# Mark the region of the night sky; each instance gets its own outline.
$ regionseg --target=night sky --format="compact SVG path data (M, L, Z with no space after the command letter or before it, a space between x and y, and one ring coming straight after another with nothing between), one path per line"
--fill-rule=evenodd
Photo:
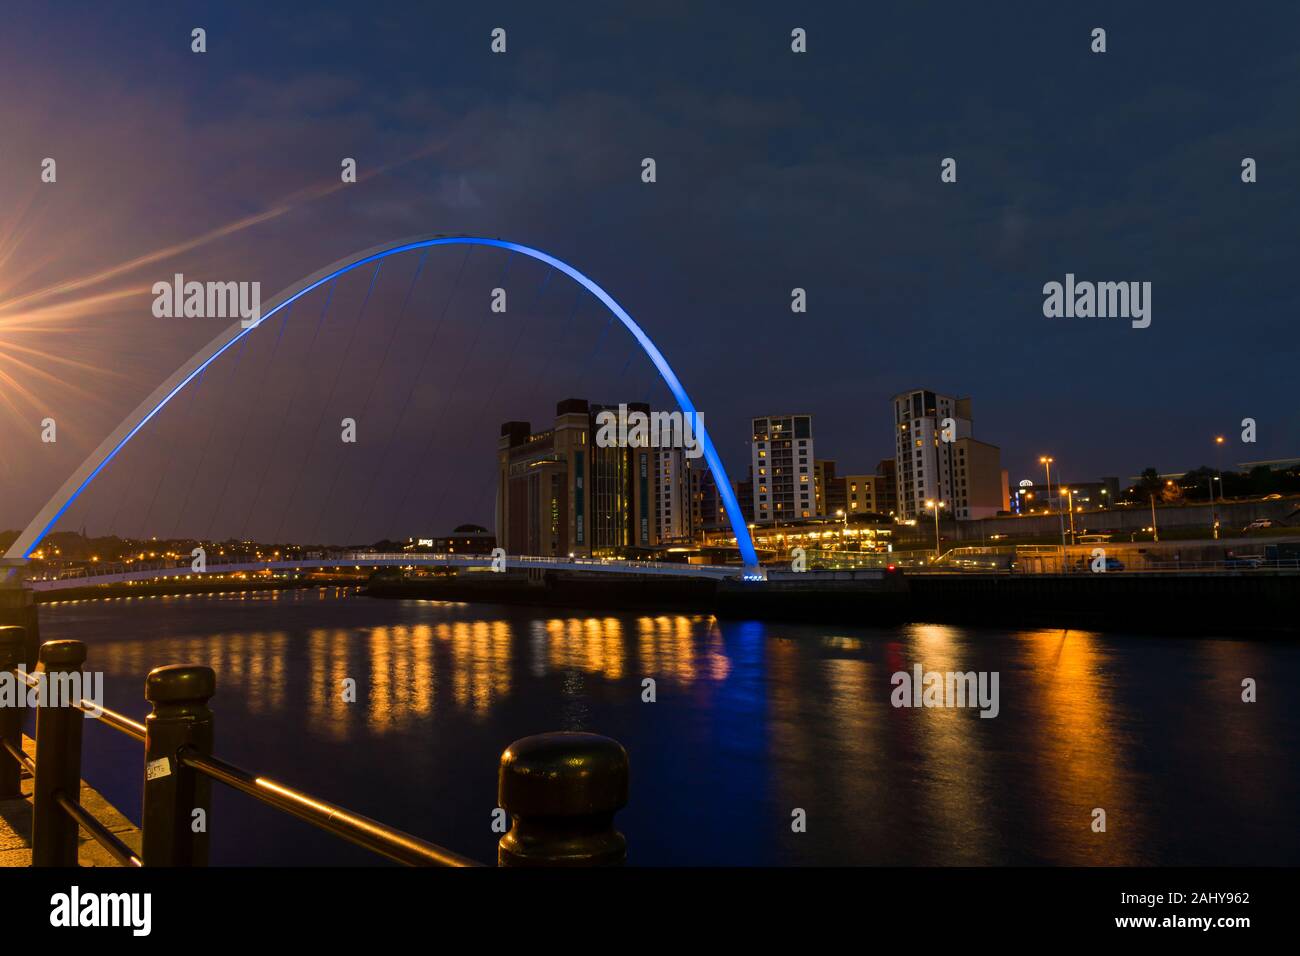
M1064 482L1215 464L1213 436L1229 436L1223 464L1300 455L1296 394L1300 152L1300 9L1293 4L944 4L683 4L652 4L321 3L310 14L263 3L5 5L0 40L0 528L20 528L127 412L225 324L221 319L155 319L150 288L159 279L260 280L264 298L334 260L377 243L428 232L483 234L537 246L577 266L611 292L655 339L702 410L733 478L745 476L750 416L801 411L814 415L817 455L862 472L893 451L890 395L916 386L974 399L975 437L1001 446L1011 479L1041 478L1037 456L1052 453ZM465 520L491 525L497 427L509 418L549 424L556 399L671 401L629 336L564 277L502 253L454 248L398 258L347 278L260 329L152 422L74 507L60 527L106 533L355 541L443 533ZM1152 282L1152 326L1136 330L1124 319L1044 318L1042 286L1069 273L1086 280ZM501 284L511 295L505 317L488 312L489 289ZM340 444L338 420L358 417L360 444ZM361 182L339 183L341 158L357 158ZM791 315L790 290L807 289L808 314ZM491 29L507 29L507 54L489 52ZM790 52L792 28L807 29L809 53ZM207 29L207 54L189 52L194 26ZM942 158L958 160L958 182L940 183ZM1256 445L1238 441L1246 416L1259 422ZM57 183L40 182L42 158L57 159ZM1258 161L1258 183L1241 182L1242 158ZM1092 54L1090 31L1107 29L1107 53ZM658 182L641 182L642 158L656 159ZM45 417L57 420L58 442L40 441Z

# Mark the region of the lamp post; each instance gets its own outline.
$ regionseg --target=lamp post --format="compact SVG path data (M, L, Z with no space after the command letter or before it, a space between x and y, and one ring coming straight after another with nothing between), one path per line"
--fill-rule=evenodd
M1048 500L1046 513L1050 514L1051 489L1050 474L1050 468L1052 463L1054 463L1054 457L1048 456L1041 456L1040 463L1044 464L1047 471L1047 488ZM1059 505L1059 497L1062 493L1062 489L1059 486L1059 477L1057 490L1058 512L1060 525L1062 554L1063 560L1066 541L1066 536L1064 514L1060 512Z
M1065 494L1068 498L1070 513L1070 542L1073 546L1076 542L1075 525L1073 499L1072 496L1073 490L1068 488L1066 489L1061 489L1061 493Z
M945 507L944 502L940 501L926 500L926 507L933 510L935 518L935 527L936 541L935 556L936 562L941 556L940 529L940 509Z
M1150 496L1151 502L1152 525L1153 539L1154 544L1159 542L1156 518L1155 494L1153 491ZM1167 480L1167 485L1173 483Z
M1219 489L1219 497L1216 501L1213 495L1213 483L1211 483L1213 514L1214 525L1213 534L1215 541L1219 538L1220 519L1219 518L1218 501L1223 499L1222 449L1224 442L1224 436L1216 436L1215 440Z

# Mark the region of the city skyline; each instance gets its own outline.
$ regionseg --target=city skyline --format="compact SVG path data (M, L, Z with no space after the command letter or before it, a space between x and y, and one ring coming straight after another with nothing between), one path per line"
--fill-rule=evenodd
M1280 33L1261 31L1257 12L1226 25L1194 13L1174 24L1150 11L1127 11L1103 73L1062 12L985 22L975 11L945 11L954 28L928 40L972 83L956 91L928 82L925 64L902 56L929 22L921 11L880 11L872 21L809 19L810 58L777 57L771 37L789 34L784 10L761 6L741 25L691 11L692 31L674 29L683 9L594 18L565 43L543 17L522 9L510 58L480 57L472 35L414 29L372 44L339 4L304 27L271 13L233 5L213 13L207 53L189 53L187 13L166 10L148 18L47 14L62 45L46 56L19 42L36 15L13 10L0 50L27 78L28 95L0 106L13 139L4 154L0 341L11 397L0 412L0 527L18 528L125 412L214 331L211 322L151 316L149 284L175 275L260 281L267 295L348 251L426 226L537 241L599 278L658 341L714 427L731 478L744 478L746 420L767 410L808 410L846 473L863 473L892 449L860 416L919 383L974 397L1014 483L1048 453L1079 478L1210 464L1209 435L1238 435L1243 417L1258 422L1257 441L1230 460L1284 459L1300 447L1300 427L1288 414L1284 347L1296 296L1282 267L1297 247L1283 193L1295 160L1277 116L1295 87ZM490 455L490 423L548 404L510 392L527 354L541 355L538 379L569 378L556 392L614 395L626 372L640 376L631 400L654 399L654 372L594 309L572 320L555 283L540 295L545 335L500 324L480 333L466 301L452 305L428 379L505 380L493 397L416 395L391 447L403 469L434 458L430 440ZM396 323L405 283L384 274L368 314L358 321L366 276L309 353L314 317L294 316L275 365L260 344L212 371L221 395L159 423L189 442L157 433L139 460L115 462L80 521L143 529L151 498L145 487L169 455L184 474L203 468L203 429L242 395L272 407L290 399L274 385L286 366L311 370L337 398L361 403L375 380L374 409L395 414L404 396L385 391L423 340L400 338L382 371L383 335L348 346L347 322ZM355 515L338 516L343 495L365 496L365 482L311 445L311 417L287 425L298 446L277 442L274 428L251 431L228 492L249 505L259 489L241 470L289 450L320 472L314 500L283 513L292 484L251 520L269 537L282 519L308 538L318 520L346 539ZM1152 282L1152 324L1043 316L1043 285L1066 276ZM435 325L443 291L497 286L500 262L456 282L457 262L429 260L415 294L422 331ZM438 70L455 79L455 94L433 102L409 66L389 75L394 60L425 36L438 35ZM720 72L688 90L673 84L678 63L728 50ZM894 104L849 66L864 59L851 45L916 100ZM189 506L185 484L168 477L153 502L168 526ZM1157 36L1173 57L1156 80L1131 58ZM1208 30L1230 50L1209 67L1185 53ZM1033 51L1031 64L988 62L987 46L1008 41ZM1090 145L1071 130L1111 122L1125 147ZM482 476L451 474L450 502L478 495ZM1219 131L1212 140L1160 104L1190 107ZM239 535L242 518L201 515L189 530L200 535L211 522ZM1144 111L1107 115L1100 101L1120 92ZM216 514L224 475L192 492ZM1250 318L1252 337L1226 336L1225 313ZM240 443L217 430L212 454L234 456ZM339 183L338 162L356 155L358 182ZM59 446L39 442L44 418L60 422ZM1185 368L1214 368L1209 385L1188 386ZM516 291L529 306L543 277L532 274ZM1240 181L1242 155L1259 161L1258 181ZM430 438L433 425L463 417L467 428ZM41 183L43 157L59 159L57 182ZM386 533L387 515L365 514L370 537ZM957 181L941 181L941 159L956 155ZM640 181L645 156L658 159L657 182ZM1196 197L1197 227L1186 228L1186 196ZM790 312L794 288L805 290L807 312ZM1024 116L1042 133L1027 153ZM156 211L146 232L135 227L140 209ZM361 367L333 371L351 350ZM408 504L404 522L432 520ZM1061 97L1082 115L1058 116ZM295 43L267 52L286 30ZM1245 60L1233 36L1253 41ZM755 208L745 195L777 197Z
M744 488L753 479L753 462L763 462L767 431L761 435L753 429L760 423L778 423L789 431L795 418L803 420L802 461L806 461L807 497L816 502L810 508L775 517L780 525L866 514L898 522L934 514L930 507L934 486L918 487L917 512L889 507L909 492L906 476L897 474L894 458L879 459L874 470L847 474L838 466L842 456L831 457L815 453L812 442L814 416L768 416L752 419L749 473L737 469L729 473L733 490L740 494L745 520L759 526L773 523L773 515L762 510L753 488ZM1104 510L1118 505L1153 472L1166 486L1178 488L1178 497L1162 496L1160 505L1177 504L1185 492L1189 501L1210 490L1195 485L1179 487L1173 479L1198 470L1212 473L1217 469L1205 464L1179 471L1160 472L1149 466L1127 476L1063 477L1058 467L1049 486L1043 477L1052 475L1042 457L1037 464L1040 474L1011 481L1006 469L1000 469L1004 483L996 510L988 509L977 515L960 511L963 490L954 498L956 459L948 467L954 478L945 479L943 501L944 519L975 522L981 519L1030 514L1060 506L1065 487L1073 484L1081 511ZM707 505L696 499L702 490L708 493L714 484L706 463L697 459L690 469L680 470L681 448L665 444L662 448L647 446L652 478L648 501L652 502L647 536L636 543L645 548L705 539L707 532L725 531L726 517L715 491ZM119 538L125 541L198 541L259 543L264 546L340 547L367 546L378 541L410 541L429 536L445 538L466 526L482 526L491 534L499 534L501 476L497 476L497 519L489 516L481 521L461 515L451 527L424 525L396 528L377 539L348 539L344 540L242 537L233 535L155 534L148 532L101 532L94 527L60 528L50 534L80 534L86 539ZM957 456L970 446L970 418L954 418L951 441L939 441L942 414L970 415L972 398L953 399L940 395L925 442ZM615 401L603 403L570 397L554 404L557 428L566 413L581 412L582 428L594 448L596 441L597 413L613 415L620 405ZM1260 462L1221 462L1222 474L1247 479L1252 468L1272 469L1279 481L1288 470L1294 474L1300 458ZM510 431L514 443L532 444L537 438L548 438L555 428L543 424L542 431L529 434L530 422L512 421L499 426L503 442ZM900 400L935 394L924 390L909 390L894 398L896 419ZM648 403L635 402L622 406L635 412L658 413ZM621 436L617 445L631 455L638 444ZM0 529L1 541L10 541L17 529ZM996 470L998 447L990 445L994 453L993 466ZM537 553L531 546L515 549L525 553ZM828 495L827 483L835 483L835 490ZM1055 457L1050 458L1050 467L1057 467ZM904 431L909 449L912 437ZM703 476L707 485L700 486L699 477ZM960 463L964 477L966 461ZM1222 487L1215 494L1226 494ZM1135 501L1141 505L1142 493Z
M894 463L895 457L881 457L872 470L866 468L848 469L844 462L864 461L873 457L870 452L845 453L845 449L838 445L830 448L828 453L822 453L826 446L823 442L816 454L809 457L809 480L812 484L813 463L819 466L828 461L838 473L838 480L843 482L847 478L868 477L881 478L879 471L881 465ZM457 505L453 502L447 504L448 525L433 527L428 523L398 528L389 528L371 539L399 538L417 533L447 534L456 525L470 523L491 527L493 523L490 503L484 513L469 513L475 509L456 510ZM1053 467L1057 468L1055 483L1090 484L1110 478L1117 479L1121 487L1139 478L1142 472L1156 467L1139 459L1113 476L1092 472L1077 467L1066 471L1063 475L1053 455ZM1195 464L1180 468L1156 469L1163 476L1177 475L1200 468L1213 467L1216 456L1221 467L1248 471L1250 465L1269 464L1280 468L1298 460L1294 458L1284 458L1236 462L1224 459L1220 443L1207 442L1213 451ZM1007 467L1002 469L1009 483L1006 498L1008 511L1015 511L1016 486L1026 481L1039 482L1044 474L1041 456L1020 475L1013 474ZM756 445L753 440L752 427L745 432L751 436L745 443L748 454L732 463L728 463L728 474L733 488L746 480L747 468L752 468ZM193 529L174 527L164 536L177 539L246 540L243 534L198 533ZM164 529L117 529L103 529L103 534L144 539L160 536L156 532ZM364 538L342 539L330 542L319 536L300 540L305 544L333 543L337 544L358 543ZM835 515L835 509L824 510L819 500L806 517L826 517ZM762 523L771 519L763 518L752 503L745 509L746 519ZM278 538L272 535L248 538L267 542L299 540L288 536ZM714 438L723 449L733 443L725 435ZM952 490L945 484L945 493L939 497L946 503L952 499ZM880 418L883 423L877 431L891 430L882 412ZM0 531L18 531L22 525L15 524L12 528L0 526ZM965 397L960 399L968 410L973 397ZM74 527L60 525L57 530L65 531L78 530ZM980 430L984 438L997 438L987 434L987 425ZM957 515L964 519L990 515L985 513L979 516L964 514ZM934 497L933 488L922 493L922 497ZM91 532L95 531L93 518L86 518ZM649 404L632 402L634 406L649 409ZM484 497L480 492L478 509L482 511ZM959 441L970 441L970 435L961 435ZM909 516L911 512L899 511L900 518ZM814 413L806 417L816 421L819 415ZM912 394L916 390L910 389L900 394ZM1001 446L995 443L993 449L995 454ZM1070 460L1068 455L1061 458L1064 463ZM611 402L610 407L617 407L616 399ZM863 510L855 507L847 511ZM819 486L816 494L822 494ZM1189 456L1185 461L1194 460Z

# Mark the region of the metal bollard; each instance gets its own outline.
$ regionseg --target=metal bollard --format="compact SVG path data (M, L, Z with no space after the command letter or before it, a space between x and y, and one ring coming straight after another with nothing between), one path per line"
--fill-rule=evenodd
M81 745L84 720L83 712L75 706L79 701L61 699L62 689L75 686L61 675L79 674L86 659L86 646L80 641L62 640L44 643L38 655L44 672L39 675L44 682L44 689L38 703L36 722L35 776L33 785L32 866L76 867L78 860L79 826L56 801L60 795L76 803L80 800Z
M39 621L34 591L23 586L22 576L27 562L20 560L20 566L16 566L8 559L0 557L0 624L24 627L26 634L25 652L23 662L27 671L34 670L37 664L39 648Z
M501 755L497 803L510 814L512 826L499 840L498 861L499 866L597 866L622 864L626 858L626 840L613 824L614 813L626 805L628 797L629 763L627 753L617 741L596 734L557 732L526 737L515 742Z
M190 748L206 756L213 752L213 715L207 704L215 691L215 675L211 667L173 665L154 668L146 678L145 697L154 706L146 719L145 772L142 820L142 860L146 866L207 866L209 850L208 819L210 812L211 783L208 778L183 765L177 757L181 748Z
M25 660L25 630L16 626L0 626L0 674L8 674L13 683L15 697L10 707L0 703L0 799L13 799L21 796L21 764L3 746L8 743L21 753L22 745L22 725L25 700L27 696L27 686L16 679L16 670Z

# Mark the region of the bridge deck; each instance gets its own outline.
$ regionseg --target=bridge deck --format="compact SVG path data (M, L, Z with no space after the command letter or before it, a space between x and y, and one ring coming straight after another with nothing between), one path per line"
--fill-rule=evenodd
M364 553L339 554L299 560L220 564L208 563L204 574L304 571L337 567L371 568L390 567L476 569L486 571L492 567L492 557L483 555L422 554L388 554L368 552ZM506 556L506 570L556 570L611 574L654 575L717 579L738 578L744 573L741 567L724 565L693 565L676 563L592 558L569 559L531 556ZM197 576L189 563L165 565L159 563L98 569L94 574L81 573L51 577L31 576L23 583L32 590L45 591L172 577Z

